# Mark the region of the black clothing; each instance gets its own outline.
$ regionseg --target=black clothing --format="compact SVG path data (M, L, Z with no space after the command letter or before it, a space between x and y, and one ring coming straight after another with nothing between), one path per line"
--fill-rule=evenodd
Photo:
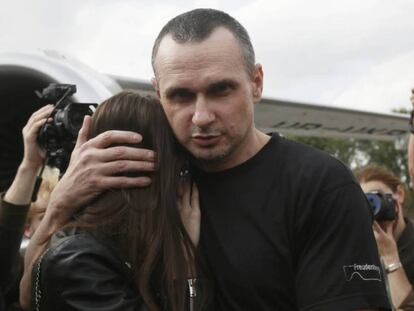
M11 204L3 200L4 194L1 194L0 201L0 285L1 289L6 289L13 279L17 268L16 263L18 260L21 241L23 236L27 213L30 205L17 205Z
M414 227L412 222L408 218L404 218L406 226L400 237L397 242L397 246L400 259L407 277L411 284L414 284Z
M17 205L11 204L3 200L4 193L0 195L0 310L12 309L17 310L18 306L12 307L12 305L18 304L19 284L23 271L23 261L19 251L27 215L30 205Z
M347 311L360 308L389 308L375 241L372 230L372 216L364 194L350 171L340 162L329 155L304 145L287 140L274 134L270 140L255 156L238 166L221 172L208 173L195 169L194 176L200 191L202 215L200 247L214 278L216 305L215 310L290 310Z
M114 248L103 240L88 232L77 232L73 230L61 230L54 235L49 248L33 267L32 276L32 309L35 310L36 300L35 294L39 285L41 290L40 306L42 311L48 310L53 311L57 310L78 311L84 310L117 311L136 311L147 310L134 285L130 268L118 255ZM38 275L40 275L40 282L36 282Z
M99 235L73 228L67 228L57 232L52 238L49 249L37 261L32 270L32 309L36 310L36 296L40 289L40 298L38 303L41 311L53 311L57 310L74 311L94 310L107 311L144 311L148 310L134 283L132 271L128 263L121 258L119 248L113 241L101 234ZM200 305L204 304L202 310L207 310L207 296L203 296L207 283L198 279L195 287L196 297L190 298L187 291L187 307L191 311L195 305L201 311ZM154 292L155 299L161 310L169 310L167 298L162 296L157 282L151 282L151 286Z

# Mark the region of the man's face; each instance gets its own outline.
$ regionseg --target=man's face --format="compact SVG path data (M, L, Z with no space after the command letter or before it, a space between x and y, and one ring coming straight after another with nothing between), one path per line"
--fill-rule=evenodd
M176 43L170 36L166 36L161 42L155 62L156 74L155 86L168 119L179 142L188 149L204 168L212 170L222 170L236 165L246 160L252 156L252 140L254 136L253 110L254 104L261 99L263 73L260 65L256 65L254 74L250 77L246 71L239 44L231 32L223 28L218 28L205 40L198 43Z

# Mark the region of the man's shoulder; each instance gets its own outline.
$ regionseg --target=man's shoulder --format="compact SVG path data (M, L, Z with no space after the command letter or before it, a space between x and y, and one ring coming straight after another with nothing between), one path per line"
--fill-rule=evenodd
M353 174L349 168L342 162L326 152L315 148L311 146L282 137L277 137L273 136L277 141L276 158L283 163L283 167L291 174L299 175L303 178L308 178L314 181L317 179L327 179L329 182L336 183L356 182Z
M281 149L283 154L287 157L303 161L313 161L317 160L319 162L331 161L331 162L339 164L341 162L328 153L322 150L316 148L312 146L281 136L277 134L273 134L272 139L276 140L279 145L279 149Z

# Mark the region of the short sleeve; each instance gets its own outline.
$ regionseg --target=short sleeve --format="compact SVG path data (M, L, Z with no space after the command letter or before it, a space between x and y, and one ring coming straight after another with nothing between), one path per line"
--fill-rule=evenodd
M299 309L303 311L322 311L327 310L345 311L368 308L388 309L389 305L386 293L383 274L372 229L372 217L365 196L359 186L352 181L319 194L312 208L305 211L305 215L301 215L296 238L298 252L297 271L295 283Z
M84 234L79 234L66 239L55 248L47 251L42 259L40 273L42 295L40 301L41 306L48 310L62 310L75 311L88 310L129 311L146 310L143 303L134 287L128 267L114 254L111 249L101 244L90 235ZM36 264L33 271L32 283L36 282Z

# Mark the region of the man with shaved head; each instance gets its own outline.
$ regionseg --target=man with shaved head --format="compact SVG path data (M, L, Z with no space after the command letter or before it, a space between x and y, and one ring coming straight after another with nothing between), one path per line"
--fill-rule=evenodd
M155 41L152 56L154 75L153 84L177 140L191 154L191 173L199 188L202 213L200 250L209 268L214 286L214 310L373 310L389 308L374 237L371 230L372 217L364 195L350 171L341 162L322 152L288 140L275 133L267 134L256 128L254 122L254 107L261 100L264 78L262 64L256 63L255 54L248 33L240 23L226 13L211 9L197 9L177 16L166 24ZM111 188L145 186L151 182L149 177L120 177L119 171L153 171L156 157L151 151L119 146L145 139L138 134L112 131L87 141L83 138L90 122L86 119L68 169L53 194L53 199L43 223L45 237L66 221L76 208L91 200L99 193Z

